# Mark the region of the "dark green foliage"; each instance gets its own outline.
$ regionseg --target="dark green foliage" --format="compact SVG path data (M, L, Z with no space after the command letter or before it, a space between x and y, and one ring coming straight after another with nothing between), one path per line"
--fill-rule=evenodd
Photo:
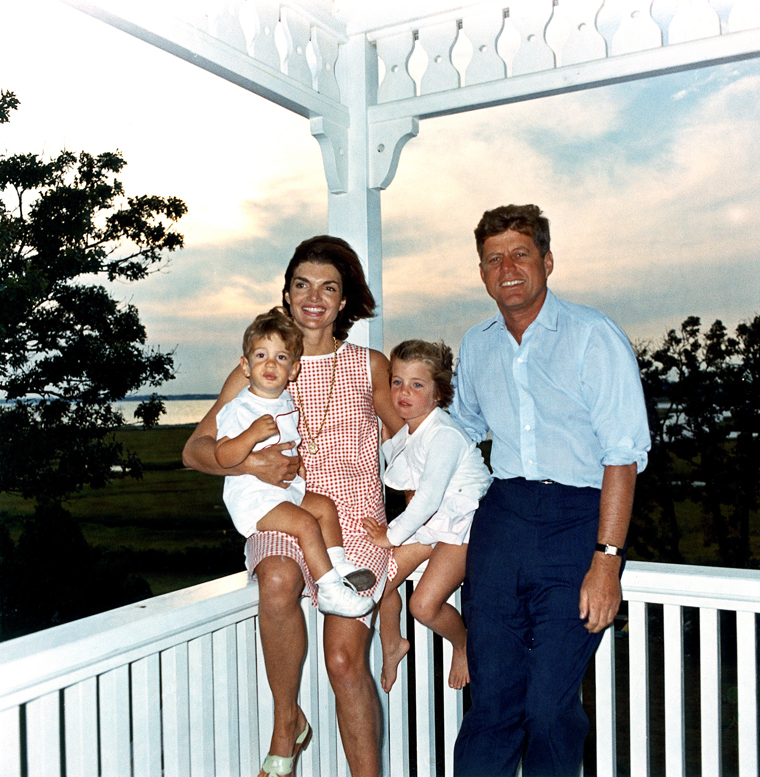
M126 164L118 151L96 155L65 151L47 162L32 154L0 156L0 390L9 402L0 411L0 490L17 493L41 503L61 501L84 486L103 487L117 474L140 475L137 460L127 457L109 432L124 422L111 404L144 386L158 386L174 375L172 355L146 347L146 333L135 307L118 303L99 281L135 281L158 269L165 253L182 247L183 237L172 226L187 210L181 199L143 196L126 198L117 176ZM139 408L144 425L156 424L163 407L157 395ZM0 94L0 120L5 121L17 102L10 92Z
M703 333L699 318L689 316L678 331L670 330L659 348L639 347L638 357L648 402L653 445L648 470L639 480L632 536L636 549L646 557L681 562L676 504L689 500L699 505L704 520L706 544L717 544L719 562L730 567L748 567L754 564L750 544L750 517L758 509L758 481L760 477L760 316L739 325L733 338L719 320Z
M103 282L139 280L159 269L166 253L182 247L184 238L173 227L187 210L181 199L150 196L127 197L117 177L126 164L119 151L95 155L65 151L47 161L34 154L0 155L0 396L7 401L0 406L0 490L36 502L35 514L26 520L17 544L4 525L0 530L0 627L5 636L32 631L150 596L149 586L90 547L62 502L86 488L101 488L123 475L142 476L139 458L126 452L113 433L125 420L111 404L145 386L159 386L174 375L173 356L146 346L146 333L135 306L118 303ZM145 426L156 424L164 406L156 394L140 405L139 416ZM19 102L11 92L0 92L0 126L7 121Z

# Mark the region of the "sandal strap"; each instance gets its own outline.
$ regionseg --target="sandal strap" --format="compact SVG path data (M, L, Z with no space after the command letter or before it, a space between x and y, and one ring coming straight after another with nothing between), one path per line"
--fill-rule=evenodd
M292 773L294 760L293 756L286 757L268 754L264 760L262 768L265 774L269 777L284 777Z

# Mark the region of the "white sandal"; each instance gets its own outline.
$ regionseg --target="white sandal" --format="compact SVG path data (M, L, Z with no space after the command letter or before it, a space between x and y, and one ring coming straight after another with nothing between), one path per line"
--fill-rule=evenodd
M297 758L301 751L307 746L311 732L311 728L307 720L303 730L295 742L293 755L288 757L268 754L265 759L262 766L262 770L266 777L284 777L293 774Z

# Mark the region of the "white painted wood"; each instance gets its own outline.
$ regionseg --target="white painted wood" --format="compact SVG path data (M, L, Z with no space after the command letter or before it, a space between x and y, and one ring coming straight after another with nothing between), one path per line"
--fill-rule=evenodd
M684 702L683 673L684 656L682 634L683 621L682 608L676 605L668 604L663 606L665 714L665 764L667 777L683 777L685 773Z
M238 775L240 771L240 755L238 709L237 646L235 625L231 625L212 633L212 667L214 746L214 775Z
M443 640L443 683L444 723L443 730L445 750L444 755L444 774L448 776L453 775L453 755L454 745L463 717L463 692L448 687L447 679L453 653L451 645L447 640ZM461 612L461 588L457 588L447 602Z
M98 702L97 677L91 677L63 689L64 707L64 720L66 771L67 777L87 777L98 772Z
M182 643L161 653L163 742L164 754L164 769L165 777L186 777L190 772L190 736L188 670L188 651L186 643Z
M596 17L602 5L601 0L575 0L571 3L561 3L555 6L553 15L546 31L546 40L555 52L557 66L566 66L604 58L607 54L606 42L596 27Z
M237 638L238 708L241 777L258 777L260 764L259 755L260 750L258 730L259 722L259 711L257 702L258 688L258 681L256 661L256 618L247 618L236 625Z
M102 773L103 777L131 777L131 754L129 666L123 665L100 675L98 679L100 750Z
M615 696L615 650L614 627L606 629L594 659L594 667L596 683L596 734L597 774L601 777L613 777L617 774L616 761L616 721Z
M275 31L279 21L279 3L275 0L241 0L239 14L240 23L245 42L247 53L256 60L275 70L280 70L281 66L280 56L275 41Z
M469 39L472 47L471 59L466 69L464 81L466 85L482 83L505 78L507 74L506 64L499 54L497 48L497 42L504 28L504 12L499 7L480 13L463 17L461 33Z
M214 765L214 697L213 686L214 682L212 646L211 634L207 634L192 640L188 644L189 708L191 773L200 777L213 777Z
M370 182L371 188L383 190L390 185L397 170L402 150L408 141L417 136L419 132L419 122L415 117L374 124L370 127L370 143L369 147L371 175Z
M650 735L649 720L649 673L648 650L648 616L647 605L643 602L628 602L629 686L630 756L630 775L650 775L650 765L649 740Z
M59 777L61 773L61 741L60 698L59 692L52 692L30 702L26 706L26 724L28 777Z
M316 62L313 86L319 93L340 103L340 92L335 74L336 65L339 54L338 41L319 27L313 27L311 40Z
M331 123L323 117L317 116L310 121L311 133L320 145L325 173L329 191L334 194L345 194L348 189L349 162L348 147L348 128Z
M710 4L709 0L679 0L676 12L668 28L668 41L669 45L720 35L720 20L717 13Z
M699 626L700 630L700 707L702 770L702 775L719 775L721 771L721 669L719 634L719 612L714 609L702 608L700 612Z
M3 756L0 760L0 777L21 777L22 748L20 724L20 712L18 708L10 708L0 713L0 751Z
M612 38L610 54L614 56L662 47L662 31L651 15L652 0L621 0L622 10L622 17L620 25Z
M739 763L739 777L756 777L759 767L758 756L758 706L756 694L758 676L756 657L757 644L756 617L753 612L739 612L737 616L737 668Z
M312 87L313 81L313 75L307 59L307 48L310 42L311 28L309 21L295 10L287 7L282 7L280 12L281 20L281 28L287 42L287 52L283 61L283 71L287 75L307 86Z
M408 662L405 658L398 666L397 680L387 697L389 722L387 734L387 745L389 752L388 769L383 773L389 777L395 775L405 775L410 773L409 740L409 730L408 685L409 679ZM402 636L407 637L406 625L407 611L406 583L402 583L399 590L401 595L402 606L400 618ZM375 677L379 678L379 672L375 672ZM380 689L380 695L385 696L384 692ZM379 644L379 636L374 640Z
M240 17L237 6L241 0L236 2L212 3L207 4L206 11L207 24L206 28L210 35L224 43L242 52L247 52L246 39L242 29Z
M435 731L433 669L433 633L415 620L414 625L415 653L415 700L417 713L415 722L410 724L416 726L417 742L417 777L435 777Z
M520 48L514 56L511 65L511 76L523 75L554 68L555 64L555 54L547 43L545 37L545 32L553 13L553 0L513 0L509 4L509 12L508 23L520 33L521 39Z
M162 777L161 757L162 744L161 737L160 659L157 653L134 662L131 666L133 745L133 757L134 777Z
M760 4L755 0L735 0L729 16L728 25L728 31L731 32L760 28Z
M419 29L418 41L428 56L428 64L420 83L420 94L427 94L460 88L460 76L451 59L451 54L458 36L458 25L454 20Z
M318 650L315 650L311 642L319 627L317 610L312 605L310 599L302 598L302 605L310 644L303 669L300 691L300 703L305 715L313 728L321 727L323 720L323 712L320 707L319 692L320 664L325 665ZM307 747L302 753L299 762L300 773L304 775L321 774L320 751L319 747Z
M376 43L377 54L383 62L385 67L383 79L378 88L377 102L385 102L414 97L416 93L416 84L409 72L408 67L409 60L414 50L415 42L414 34L411 30L378 39Z

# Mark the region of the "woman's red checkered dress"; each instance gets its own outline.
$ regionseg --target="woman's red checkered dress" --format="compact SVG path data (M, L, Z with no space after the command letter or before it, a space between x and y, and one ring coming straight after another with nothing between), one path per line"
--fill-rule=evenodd
M309 437L302 417L305 412L311 434L317 434L324 417L333 369L333 354L302 357L297 385L302 404L299 432L303 440L300 450L307 472L307 489L330 497L337 506L347 558L355 564L371 568L379 581L366 595L382 592L388 571L389 551L375 546L367 540L362 523L366 515L382 523L386 523L378 461L378 419L374 410L368 349L345 342L339 349L334 388L323 430L316 439L318 450L316 454L309 454L306 447ZM314 604L316 604L316 585L307 568L299 544L289 535L278 532L256 532L247 540L247 563L251 573L262 559L274 555L288 556L299 563ZM295 384L289 390L298 404L298 395Z

